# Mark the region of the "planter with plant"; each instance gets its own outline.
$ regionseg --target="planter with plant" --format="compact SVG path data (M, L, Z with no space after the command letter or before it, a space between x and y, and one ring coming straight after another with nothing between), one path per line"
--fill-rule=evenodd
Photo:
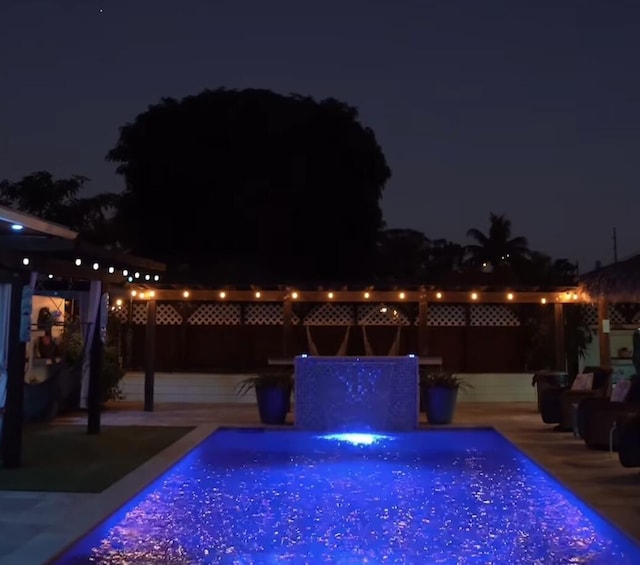
M246 395L251 389L255 390L256 397L261 423L269 425L280 425L284 424L291 405L291 395L293 388L293 376L288 372L270 372L261 374L241 381L237 386L236 393L241 396Z
M427 421L431 424L451 424L456 408L458 390L461 388L471 388L470 384L449 372L435 372L433 373L421 373L420 378L420 384L422 403L427 416Z

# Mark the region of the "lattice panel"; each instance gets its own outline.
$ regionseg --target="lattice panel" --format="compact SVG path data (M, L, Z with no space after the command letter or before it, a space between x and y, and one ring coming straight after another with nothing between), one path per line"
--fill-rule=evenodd
M327 303L316 306L304 317L304 325L315 325L334 326L351 325L353 322L353 317L352 306L348 304L337 304Z
M392 306L388 306L384 304L369 304L358 306L358 325L389 325L393 326L402 325L410 325L410 321L404 313Z
M257 304L247 304L245 312L245 323L248 325L283 325L283 306L279 303L259 303Z
M597 306L592 304L582 305L582 311L584 322L587 325L598 326L598 315ZM625 325L625 317L616 309L615 305L610 305L608 313L611 326ZM636 321L640 322L640 313L634 317L634 324Z
M615 305L609 305L609 314L610 324L613 326L624 325L626 322L625 318L615 307Z
M207 303L201 305L189 316L188 323L192 325L239 325L241 322L241 309L239 304L217 303Z
M427 325L430 326L465 326L466 324L464 305L450 304L431 304L428 306Z
M157 305L156 318L156 325L181 325L183 322L182 316L180 314L172 304L163 304L161 303Z
M147 318L147 302L134 302L132 308L132 320L131 320L133 324L146 324Z
M126 309L121 306L119 307L116 306L111 308L110 314L115 317L122 323L127 323L128 319L128 313Z
M583 321L585 325L597 325L598 321L597 309L594 305L590 304L581 304L581 310Z
M517 315L507 306L496 304L482 304L478 305L471 305L470 310L470 326L490 327L519 326L520 321Z

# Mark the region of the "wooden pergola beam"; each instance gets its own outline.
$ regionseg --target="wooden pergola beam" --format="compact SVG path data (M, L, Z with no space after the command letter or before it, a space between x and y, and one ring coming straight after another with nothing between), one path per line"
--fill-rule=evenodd
M335 291L303 290L298 291L286 290L263 290L259 291L245 290L183 289L141 288L115 289L111 297L137 301L153 299L160 301L196 301L261 302L313 302L320 303L329 302L396 303L409 302L490 304L512 304L535 303L543 304L564 303L577 303L581 300L576 288L572 288L552 291L464 291L382 290L339 290Z

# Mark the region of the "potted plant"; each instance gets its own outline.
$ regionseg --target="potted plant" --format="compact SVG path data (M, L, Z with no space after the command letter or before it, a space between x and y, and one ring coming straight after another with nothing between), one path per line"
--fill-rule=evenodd
M470 388L470 384L449 372L436 372L432 373L422 373L420 376L420 385L424 408L426 412L428 422L431 424L449 424L452 422L456 404L458 391L461 388Z
M267 372L241 381L237 386L236 393L241 396L246 395L251 389L255 390L259 413L261 422L268 425L283 425L290 409L291 395L293 388L293 380L292 375L288 372Z

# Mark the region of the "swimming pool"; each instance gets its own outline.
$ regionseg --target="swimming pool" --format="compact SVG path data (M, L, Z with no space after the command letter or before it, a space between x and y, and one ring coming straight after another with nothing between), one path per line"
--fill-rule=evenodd
M340 564L554 564L558 563L640 564L640 547L585 505L493 429L410 432L385 436L357 435L320 436L309 432L249 429L222 429L212 434L152 484L53 562L57 565L102 564L224 564L329 563Z

